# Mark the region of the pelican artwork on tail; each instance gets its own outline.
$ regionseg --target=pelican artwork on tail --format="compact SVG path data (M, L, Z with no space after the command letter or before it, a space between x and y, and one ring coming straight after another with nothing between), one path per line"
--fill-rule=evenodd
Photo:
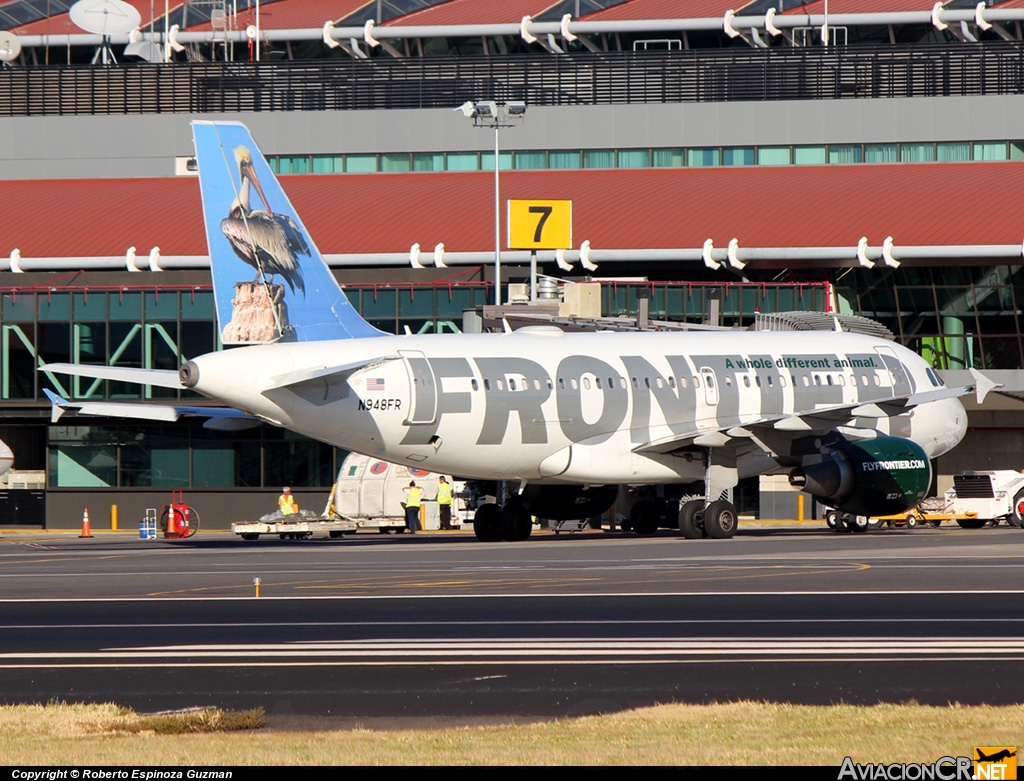
M299 228L290 216L273 213L255 172L251 152L244 146L238 146L234 152L239 171L240 185L237 196L231 205L228 216L221 221L221 229L240 259L257 270L256 281L272 281L273 276L282 276L293 293L297 289L305 295L305 284L297 255L310 256L310 250ZM250 187L256 188L265 210L250 209Z

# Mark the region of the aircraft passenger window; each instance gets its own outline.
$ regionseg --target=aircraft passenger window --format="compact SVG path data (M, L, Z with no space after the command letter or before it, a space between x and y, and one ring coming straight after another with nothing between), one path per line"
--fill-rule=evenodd
M650 379L649 377L645 377L644 383L647 388L650 389L651 385Z
M497 389L500 390L504 390L504 383L502 379L498 379L496 382Z
M809 378L807 375L803 375L802 380L803 378L803 384L806 388L810 385Z
M699 388L700 386L700 381L698 376L693 376L693 384L694 388Z
M516 384L515 379L510 378L509 381L509 390L511 391L515 391L516 389Z
M819 375L814 375L814 384L817 385L821 385L821 380Z
M589 377L584 377L582 381L584 389L590 390L591 385Z
M664 383L663 378L659 377L657 377L655 381L656 385L659 389L664 387Z
M687 380L685 376L680 376L679 380L680 382L680 387L685 388L689 387L688 386Z
M773 378L771 375L767 376L767 384L769 387L773 387ZM759 385L760 383L760 378L758 378L759 380Z
M786 379L784 375L780 375L779 379L780 383L780 387L786 387ZM769 384L771 384L771 379L769 376Z
M880 379L879 377L876 373L873 377L874 385L876 386L880 386Z
M856 387L857 383L856 379L856 375L852 374L849 376L849 380L851 387Z
M832 375L827 375L827 381L828 385L832 385L834 384Z
M674 389L675 387L675 381L673 376L669 376L668 379L668 383L670 387Z
M622 389L626 389L627 385L625 377L620 377L620 388Z
M490 384L489 379L485 379L484 382L484 386L486 391L490 391Z
M553 389L553 382L551 378L547 378L547 387L549 390Z
M634 388L638 388L638 381L636 377L632 377L632 385Z
M713 377L709 375L706 377L706 381L707 387L713 389L714 387L714 382Z
M471 384L472 390L476 391L480 388L477 381L474 377L471 381Z
M578 382L576 378L575 377L570 379L571 386L573 390L577 390L578 388Z
M558 383L559 383L559 387L560 391L565 389L565 385L564 378L559 378Z
M725 381L726 386L728 387L732 387L732 377L730 376L726 376Z
M601 379L599 377L595 377L595 384L597 389L602 389Z
M838 377L839 382L840 386L846 387L845 386L846 382L845 381L845 376L840 374Z
M614 384L614 379L610 376L608 379L608 388L610 389L614 389L615 383Z
M744 374L743 380L744 382L744 386L749 388L751 385L749 376L745 375ZM758 385L760 385L760 381L758 377Z

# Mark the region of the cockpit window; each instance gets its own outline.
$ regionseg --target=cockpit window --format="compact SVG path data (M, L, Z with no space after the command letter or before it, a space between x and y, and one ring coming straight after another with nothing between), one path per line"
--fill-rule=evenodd
M937 377L930 367L926 368L926 372L929 379L935 387L941 387L942 385L941 381Z

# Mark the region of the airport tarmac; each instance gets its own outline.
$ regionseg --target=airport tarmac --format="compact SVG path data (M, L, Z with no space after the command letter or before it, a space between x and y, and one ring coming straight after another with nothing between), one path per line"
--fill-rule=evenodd
M242 541L226 533L201 534L184 541L140 540L137 535L0 534L0 688L6 701L114 701L144 710L212 704L228 707L263 706L272 714L390 717L550 716L602 711L669 701L758 699L813 703L838 702L1006 703L1024 700L1019 668L1024 658L1024 531L1009 528L888 530L840 536L815 528L745 528L731 541L688 541L666 531L650 538L619 534L542 535L522 543L481 544L469 534L361 535L344 539Z

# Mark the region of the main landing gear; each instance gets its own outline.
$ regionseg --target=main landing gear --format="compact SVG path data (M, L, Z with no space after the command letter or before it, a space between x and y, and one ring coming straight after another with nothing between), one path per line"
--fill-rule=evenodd
M679 509L678 523L681 534L688 539L699 539L703 538L726 539L734 536L738 525L738 516L734 505L730 501L720 499L709 503L705 506L704 500L694 500L685 502Z
M511 496L502 508L495 503L487 503L477 509L474 519L474 529L477 539L483 542L514 541L522 541L528 539L532 530L532 517L518 496Z

